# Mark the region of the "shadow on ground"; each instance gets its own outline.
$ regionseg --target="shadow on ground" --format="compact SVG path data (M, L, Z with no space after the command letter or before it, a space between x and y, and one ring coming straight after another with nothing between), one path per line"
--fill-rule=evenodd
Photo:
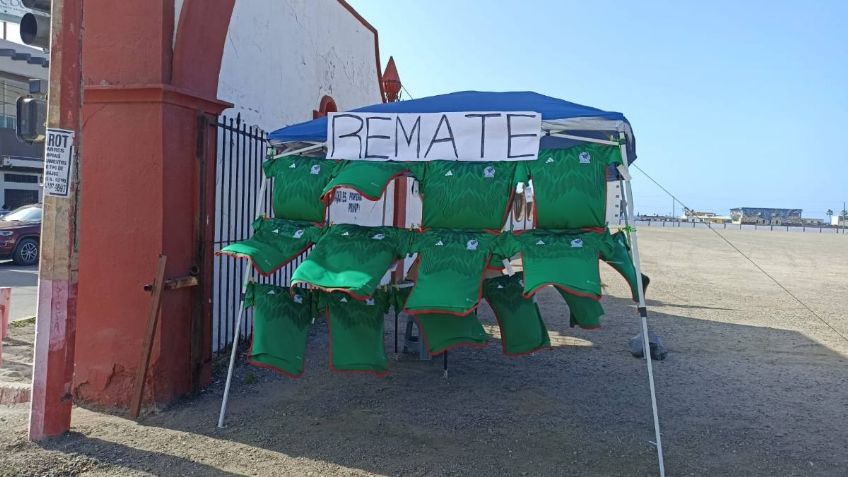
M326 328L320 321L311 334L305 377L294 380L242 364L236 369L226 429L215 427L222 390L221 375L208 391L143 419L140 432L163 432L190 437L169 456L137 456L152 473L226 474L225 469L242 469L249 474L298 472L302 465L316 465L319 473L331 473L335 466L377 474L406 475L654 475L657 469L645 362L629 355L626 340L640 331L631 301L609 297L603 299L607 312L602 330L590 331L569 328L565 306L554 292L539 296L552 337L568 335L579 339L580 345L563 345L523 358L506 358L497 342L482 350L458 350L450 353L450 378L443 379L440 359L424 363L403 355L385 379L359 375L335 375L327 371ZM674 475L756 475L840 475L848 465L843 443L848 442L848 359L794 331L717 322L653 312L651 322L670 350L668 360L654 363L668 473ZM135 451L77 434L49 446L102 459L104 447L109 455L124 455ZM495 324L486 308L480 312L484 323ZM386 341L391 347L393 330L387 329Z

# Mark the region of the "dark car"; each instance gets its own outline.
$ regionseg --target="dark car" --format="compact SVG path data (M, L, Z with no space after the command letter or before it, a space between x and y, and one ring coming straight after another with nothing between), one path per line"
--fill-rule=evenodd
M0 218L0 259L12 259L17 265L32 265L38 263L40 242L40 235L42 215L42 208L40 204L23 206L18 208Z

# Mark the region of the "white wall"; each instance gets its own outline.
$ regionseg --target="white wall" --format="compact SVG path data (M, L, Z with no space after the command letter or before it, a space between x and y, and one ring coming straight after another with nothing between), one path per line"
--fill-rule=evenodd
M256 125L269 132L286 125L311 119L313 110L318 109L320 100L325 95L333 96L340 111L381 102L377 77L374 35L336 0L236 0L226 42L219 81L218 98L233 103L236 107L223 113L234 117L239 111L248 125Z

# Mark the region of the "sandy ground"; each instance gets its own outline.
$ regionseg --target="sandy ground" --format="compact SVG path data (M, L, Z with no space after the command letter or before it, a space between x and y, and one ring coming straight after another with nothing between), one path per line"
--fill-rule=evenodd
M403 355L385 379L331 374L327 368L325 325L318 325L312 333L305 378L293 381L243 364L236 372L227 429L215 428L222 389L221 378L205 392L142 418L140 423L77 407L71 434L36 445L25 440L26 405L0 407L0 475L622 475L656 475L657 468L645 365L626 351L626 340L638 332L638 323L621 279L605 272L609 296L603 300L608 313L602 330L588 331L568 328L565 304L555 293L543 293L540 302L555 348L524 358L504 357L496 340L486 349L451 351L449 379L443 379L440 359L425 363ZM668 475L845 476L848 469L848 344L708 230L639 229L645 270L654 278L649 292L652 328L662 336L670 351L668 359L654 364ZM848 241L845 236L728 231L723 233L842 333L848 336ZM387 318L387 349L392 352L392 320ZM480 312L484 323L495 324L485 305Z

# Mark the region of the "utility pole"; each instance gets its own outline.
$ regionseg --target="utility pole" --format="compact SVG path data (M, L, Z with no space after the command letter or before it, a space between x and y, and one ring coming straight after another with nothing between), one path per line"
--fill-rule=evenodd
M77 280L78 269L76 213L79 182L78 166L82 93L82 38L83 0L47 0L35 0L50 13L50 75L47 116L48 139L45 145L45 180L53 168L47 167L55 150L50 144L50 130L64 130L62 137L67 146L71 146L68 164L70 173L66 178L64 195L50 196L46 182L43 206L37 312L29 434L30 440L39 440L64 433L70 429L76 322Z

